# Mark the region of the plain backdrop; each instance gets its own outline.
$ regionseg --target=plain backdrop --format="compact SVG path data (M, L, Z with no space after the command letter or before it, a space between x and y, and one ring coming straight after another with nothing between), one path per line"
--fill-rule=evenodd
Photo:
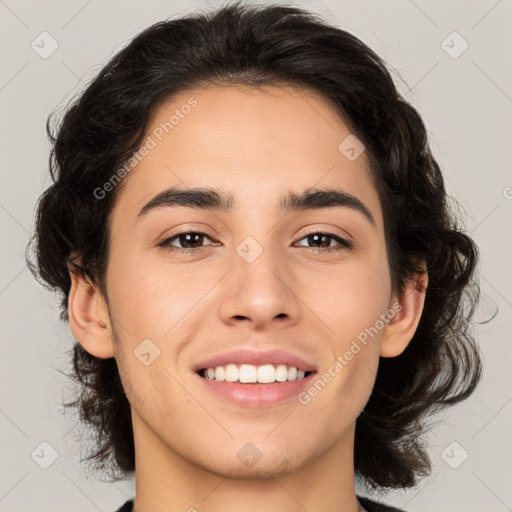
M389 492L385 500L410 512L503 512L512 510L512 387L511 366L512 292L511 265L512 177L511 168L512 76L510 65L512 10L511 0L445 1L408 0L378 1L326 0L288 3L309 8L362 39L387 62L401 93L420 111L427 126L433 151L444 172L449 193L459 200L466 229L480 246L481 303L474 320L482 322L497 312L493 321L475 326L484 359L484 380L470 399L442 414L442 422L426 437L434 470L413 490ZM102 483L85 474L80 464L81 449L74 427L78 420L69 412L63 415L62 398L70 398L68 380L58 371L70 368L65 354L74 340L67 325L59 321L58 301L32 278L22 255L33 228L34 206L39 195L50 184L47 167L49 147L45 131L46 116L57 107L62 108L138 31L159 20L217 6L219 2L163 0L130 1L66 0L0 0L0 37L2 42L0 88L2 157L0 199L1 252L0 281L1 390L0 399L0 512L53 511L112 511L134 494L134 482ZM46 461L38 460L37 454L45 453Z

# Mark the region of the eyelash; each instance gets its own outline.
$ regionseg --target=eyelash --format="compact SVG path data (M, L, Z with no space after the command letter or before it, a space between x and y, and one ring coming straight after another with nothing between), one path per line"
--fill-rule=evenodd
M346 249L351 250L353 249L353 244L347 240L335 234L318 231L316 231L303 236L300 240L315 235L320 235L333 239L340 244L340 246L323 248L310 247L308 248L315 252L325 252L338 251ZM185 231L176 234L162 241L158 245L170 251L177 251L181 253L192 253L204 247L194 248L184 248L172 246L169 243L183 235L192 234L203 235L210 239L214 238L207 233L200 231Z

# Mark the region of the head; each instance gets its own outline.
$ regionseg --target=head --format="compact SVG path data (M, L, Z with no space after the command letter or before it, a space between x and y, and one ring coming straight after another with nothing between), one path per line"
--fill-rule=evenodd
M78 382L78 397L72 402L98 439L89 459L101 470L125 477L135 470L133 418L186 459L219 474L250 478L297 470L329 450L354 428L354 471L373 487L408 487L431 468L420 436L437 410L465 399L474 389L481 375L480 357L468 326L479 296L475 276L478 248L460 226L450 204L439 165L432 156L421 116L398 92L382 60L358 38L298 8L275 6L252 8L235 3L210 14L198 14L158 23L140 33L104 67L65 113L55 132L47 122L53 147L49 164L54 183L41 195L37 211L33 272L61 295L61 319L68 321L77 340L73 347L73 376ZM246 346L282 348L312 361L317 379L330 372L329 384L303 393L293 405L241 410L236 418L228 404L207 411L194 398L202 358ZM267 458L254 468L235 467L235 455L244 442L253 442ZM293 420L267 436L286 410L293 410ZM151 353L150 365L141 363L140 346Z

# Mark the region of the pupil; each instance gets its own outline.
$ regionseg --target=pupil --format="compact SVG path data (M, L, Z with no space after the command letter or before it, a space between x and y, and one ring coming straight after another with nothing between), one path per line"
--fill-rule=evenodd
M316 234L310 236L316 241L312 243L316 243L318 242L318 238L320 238L324 237L324 235ZM320 246L325 246L325 243L320 243Z
M195 242L191 242L190 239L192 237L199 237L203 235L195 234L186 234L185 237L186 242L183 244L181 244L188 248L187 244L191 243L192 244Z

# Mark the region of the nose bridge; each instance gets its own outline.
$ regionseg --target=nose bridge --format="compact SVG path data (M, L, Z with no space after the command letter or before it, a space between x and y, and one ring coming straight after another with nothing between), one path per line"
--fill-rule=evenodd
M251 203L253 207L243 213L243 224L239 233L244 237L233 247L239 259L236 266L240 268L240 272L247 273L249 277L253 274L260 274L271 273L269 269L273 269L279 266L282 262L282 256L280 252L281 247L278 238L278 226L272 215L255 203Z
M276 247L273 240L272 233L266 233L263 240L260 234L259 239L263 241L260 243L254 236L248 236L238 244L235 250L239 259L236 264L235 275L241 286L247 288L254 288L252 294L257 290L266 293L282 296L283 291L286 287L283 282L283 278L288 274L283 257L279 253L279 247Z
M295 317L298 311L295 297L291 290L290 275L289 270L286 265L286 258L280 253L280 249L275 242L272 232L266 233L262 228L256 236L249 235L240 242L235 248L236 256L234 268L229 277L223 296L221 307L221 313L225 321L235 318L245 317L260 325L277 317L280 318L285 315L290 318Z

